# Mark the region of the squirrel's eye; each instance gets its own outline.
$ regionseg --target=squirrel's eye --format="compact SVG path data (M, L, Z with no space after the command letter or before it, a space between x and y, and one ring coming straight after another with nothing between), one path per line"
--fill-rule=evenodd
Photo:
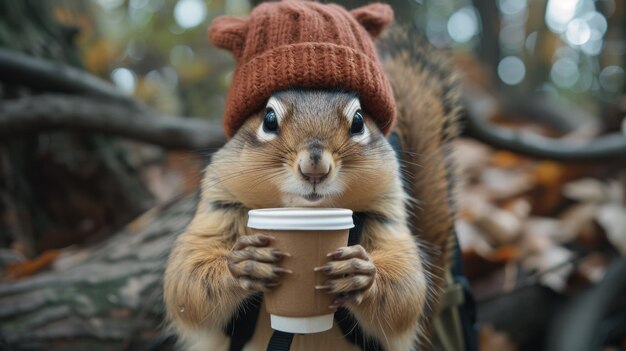
M357 111L354 116L352 122L351 128L350 129L350 133L353 135L359 134L363 133L364 129L364 122L363 117L360 111Z
M265 132L273 133L277 133L278 131L278 122L275 111L271 108L267 108L266 113L264 117L263 124L263 128Z

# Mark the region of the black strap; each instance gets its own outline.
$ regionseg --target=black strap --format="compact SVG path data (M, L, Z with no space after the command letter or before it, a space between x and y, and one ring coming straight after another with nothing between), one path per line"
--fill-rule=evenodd
M478 351L477 336L476 313L475 299L474 299L467 279L464 274L461 253L457 235L454 231L453 233L456 243L451 270L453 281L459 284L463 287L464 301L462 305L458 306L459 318L460 318L465 347L465 351Z
M247 342L251 340L255 331L263 296L261 292L252 296L245 301L239 313L235 313L231 320L224 330L225 334L229 336L231 341L230 344L229 351L241 351Z
M393 132L386 138L394 151L397 160L403 160L403 152L401 139L397 133ZM411 185L408 178L404 176L403 172L400 172L402 182L404 191L408 194L412 193L411 192ZM407 208L408 211L408 205Z
M267 349L267 351L289 351L294 335L293 333L286 332L274 330L269 342Z
M361 241L361 238L365 222L367 217L366 213L361 212L357 212L352 215L354 227L350 229L348 240L348 246L358 245Z
M363 351L385 351L377 340L364 334L358 323L352 314L346 308L339 308L335 314L334 318L338 325L344 336L351 344L356 345Z

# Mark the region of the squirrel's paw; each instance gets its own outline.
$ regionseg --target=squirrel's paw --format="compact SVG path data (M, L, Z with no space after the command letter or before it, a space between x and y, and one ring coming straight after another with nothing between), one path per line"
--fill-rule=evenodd
M360 245L339 248L334 252L327 254L332 260L323 266L314 268L315 271L321 271L331 278L324 283L325 284L315 288L319 290L325 290L329 293L336 294L340 294L330 307L335 308L343 306L350 302L357 305L361 303L365 292L371 288L375 281L376 275L376 268L369 255L365 249Z
M261 234L246 236L240 236L231 251L227 256L228 267L231 273L243 289L256 292L261 291L265 292L278 285L280 277L285 273L289 274L293 272L276 264L289 254L270 247L269 246L271 242L274 238L270 236Z

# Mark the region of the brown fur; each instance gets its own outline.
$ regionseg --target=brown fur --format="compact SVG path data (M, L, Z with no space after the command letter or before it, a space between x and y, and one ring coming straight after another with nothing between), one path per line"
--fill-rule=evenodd
M429 281L429 292L426 303L427 308L420 321L420 350L429 349L432 336L432 320L437 313L441 294L445 286L444 275L449 268L450 258L455 242L453 234L455 212L454 203L454 187L456 175L451 159L452 142L458 134L458 118L460 110L457 78L449 60L449 53L434 50L430 45L412 33L394 27L381 42L381 50L387 54L382 63L392 83L398 107L398 118L397 131L400 136L403 147L404 173L410 177L410 196L417 201L411 206L410 221L413 226L412 230L419 240Z
M165 275L165 298L168 320L187 350L216 350L228 340L221 331L246 297L253 293L241 284L237 271L232 274L228 264L237 255L231 250L241 236L254 234L246 225L248 209L302 205L298 197L284 195L281 185L298 179L296 157L314 139L333 155L333 167L327 182L341 182L343 189L339 193L327 195L313 207L341 207L368 213L361 244L365 250L355 254L354 276L338 289L352 292L355 298L345 303L367 334L375 337L388 350L414 350L418 329L422 330L419 343L428 346L430 321L434 315L443 284L443 274L447 268L453 211L448 200L451 195L446 155L450 139L454 134L454 111L444 108L448 92L443 81L409 57L410 53L391 47L384 62L392 81L398 103L399 121L397 128L403 142L405 153L400 167L391 148L369 116L365 116L371 135L370 142L364 145L353 142L349 135L350 124L341 114L351 95L343 92L289 91L274 95L286 105L287 114L281 123L280 136L274 140L260 141L255 134L262 122L264 111L252 116L233 138L215 155L205 174L200 203L192 223L178 239L169 259ZM318 349L353 350L336 327L327 332L295 337L292 350L314 350ZM262 309L255 336L249 346L254 350L265 349L269 336L266 312ZM410 195L404 192L400 179L400 171L410 174ZM416 202L408 215L405 207L412 197ZM345 261L337 259L334 269L345 269ZM250 270L258 266L258 261L250 260ZM373 262L375 275L368 267Z

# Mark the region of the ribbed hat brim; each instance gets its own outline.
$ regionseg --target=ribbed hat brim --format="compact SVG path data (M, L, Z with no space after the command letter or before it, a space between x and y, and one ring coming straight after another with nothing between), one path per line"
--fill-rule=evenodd
M375 119L382 132L387 135L392 127L396 112L390 84L379 68L380 64L372 60L365 55L349 47L328 43L309 43L305 42L277 47L256 56L251 60L238 66L233 77L232 87L228 95L224 120L227 137L232 137L250 115L262 109L273 93L291 88L339 90L357 92L364 111Z

